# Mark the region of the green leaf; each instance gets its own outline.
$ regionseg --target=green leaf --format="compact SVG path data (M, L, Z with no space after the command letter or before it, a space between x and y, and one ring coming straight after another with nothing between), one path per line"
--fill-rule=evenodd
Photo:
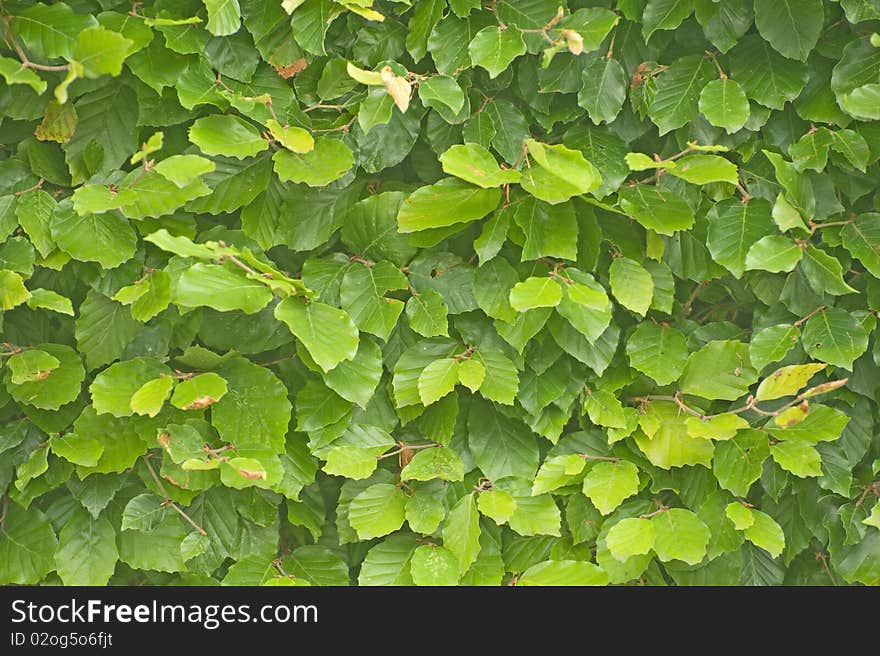
M443 358L430 363L421 373L418 380L419 394L422 404L426 406L435 402L453 390L458 381L459 360L454 358Z
M452 225L478 220L496 208L502 195L498 189L482 189L453 178L446 178L434 184L420 188L406 198L399 211L397 218L399 232L406 233Z
M284 384L269 370L242 358L230 358L217 368L217 373L227 381L229 392L211 407L211 422L224 440L242 448L253 447L270 448L276 453L283 452L291 411L291 407Z
M188 154L186 155L174 155L164 159L154 166L154 170L180 188L186 187L194 180L200 176L214 171L216 167L212 161L197 155Z
M414 551L410 562L410 569L414 584L422 586L452 586L458 583L460 576L458 557L449 550L441 546L431 545L421 545Z
M227 393L227 383L221 376L212 372L207 372L179 382L176 386L170 403L178 408L185 410L202 409L219 401Z
M514 285L509 294L509 304L516 312L524 312L533 308L558 306L562 299L562 288L552 277L532 277Z
M402 490L392 484L372 484L352 499L349 514L349 522L361 539L365 539L384 536L400 528L405 520L405 498Z
M663 235L672 235L679 230L687 230L694 225L694 212L681 197L670 192L646 185L637 185L620 190L620 206L624 213L632 217L644 227Z
M453 114L458 114L464 105L465 97L462 89L452 76L436 75L420 81L418 88L420 98L425 106L438 108L443 107L448 108ZM434 6L440 6L435 1Z
M106 29L102 26L88 28L79 33L72 52L73 60L82 66L83 75L88 78L97 78L105 74L117 76L121 73L123 61L130 52L130 48L134 45L133 41L116 32Z
M479 66L488 71L490 78L495 78L508 68L513 60L526 53L526 45L520 30L513 27L503 30L501 26L491 26L483 29L476 34L467 46L471 62L475 66Z
M587 193L596 189L601 184L601 175L594 165L585 159L580 151L570 149L563 145L548 145L528 138L525 143L533 163L524 170L521 184L524 189L535 197L550 203L560 203L572 197Z
M685 420L676 404L668 401L652 401L639 419L641 431L635 433L636 444L652 464L663 469L680 466L701 464L707 467L711 464L715 447L710 440L690 437L687 433Z
M314 148L304 154L285 150L277 151L273 157L275 172L282 181L304 183L310 187L322 187L342 177L351 169L355 162L351 150L340 140L328 138L320 138L314 141Z
M128 220L115 212L79 215L70 203L62 202L56 208L51 221L51 231L52 239L60 249L75 259L96 262L106 269L111 269L128 260L134 255L137 245L137 237Z
M855 220L844 227L841 233L843 245L854 257L858 258L864 267L876 278L880 278L880 213L866 213L858 216Z
M504 490L500 489L492 489L481 493L477 499L477 505L480 513L492 519L499 525L507 522L514 512L516 508L516 503L511 494Z
M208 14L208 20L206 26L208 31L215 36L224 36L233 34L239 30L241 23L241 12L239 0L203 0L206 9Z
M755 396L758 401L765 401L795 395L804 387L815 374L827 368L826 364L812 363L801 365L791 365L780 368L761 381Z
M499 187L506 184L520 182L520 172L513 169L501 169L495 159L488 150L478 144L470 143L462 145L454 145L443 153L439 158L445 172L483 188Z
M376 469L378 463L376 449L375 447L340 446L331 448L326 455L327 461L323 468L326 473L358 480L369 478Z
M527 427L520 422L501 415L490 406L472 404L472 408L481 408L482 412L472 409L468 417L468 446L477 465L485 475L494 481L511 476L515 476L529 480L533 478L540 462L536 438Z
M801 62L787 58L778 53L768 42L756 35L750 35L740 40L730 56L730 66L733 79L738 81L749 98L771 109L782 109L786 102L794 100L801 92L806 84L808 75L806 66Z
M683 509L673 508L656 514L650 521L654 529L654 550L660 560L666 562L673 560L681 560L691 565L695 565L703 560L711 535L709 529L694 513Z
M45 309L70 316L74 315L73 307L71 300L51 290L43 289L30 290L30 297L25 301L29 308L34 309Z
M675 329L652 323L644 322L639 325L627 341L626 350L631 366L654 379L658 385L665 385L675 381L681 376L688 358L688 353L684 334Z
M819 40L824 21L823 3L818 0L755 0L755 24L761 36L781 54L791 59L805 61Z
M257 280L247 278L241 270L215 264L195 263L182 272L176 286L172 288L172 299L176 304L186 307L210 307L219 311L239 310L249 314L256 313L268 304L272 297L270 289Z
M706 184L714 182L726 182L734 185L738 183L738 172L736 166L724 158L716 155L697 154L684 157L676 162L676 166L669 169L669 174L695 184Z
M693 437L718 440L726 440L735 436L739 430L748 429L749 425L747 421L738 415L731 413L723 413L709 418L705 418L691 416L687 418L685 422L688 434Z
M584 404L584 408L589 415L591 421L597 425L613 428L624 428L626 424L626 419L623 407L614 394L605 389L587 390L587 394Z
M198 118L190 128L188 134L190 141L207 155L223 155L243 159L258 154L268 148L268 143L253 125L234 115L212 115ZM232 2L237 0L228 0Z
M761 238L749 247L745 260L745 270L763 270L773 273L792 271L803 257L804 251L800 246L790 239L777 235L768 235Z
M309 152L314 148L315 142L310 133L306 130L302 128L294 126L282 126L276 119L270 119L266 122L266 126L275 140L289 150L295 153L305 153Z
M340 291L342 306L360 330L375 335L383 340L387 340L404 309L404 304L401 300L385 297L386 292L408 288L408 280L399 269L389 262L382 261L370 266L353 264L346 272L342 280Z
M58 537L58 546L54 556L59 575L64 585L73 586L90 585L101 586L106 585L114 572L118 557L116 541L116 531L108 519L104 517L95 519L83 509L78 509L66 522Z
M517 586L596 586L607 585L608 579L607 573L595 564L588 562L573 560L549 560L532 566L525 571L517 581Z
M783 441L771 446L770 452L775 462L783 469L801 478L822 476L821 459L820 454L812 445L796 441Z
M591 120L594 124L611 123L620 112L625 101L628 84L626 73L621 65L616 59L599 57L593 60L584 68L582 75L582 87L578 94L578 104L586 110Z
M745 538L757 546L767 551L771 556L775 558L782 554L785 544L785 536L783 530L775 520L768 515L760 511L752 509L751 511L754 519L754 523L743 531Z
M460 573L466 572L477 558L481 549L479 515L473 492L464 496L451 508L442 531L443 544L446 549L453 553L457 559Z
M828 308L821 311L807 321L803 328L802 339L805 350L814 359L851 370L855 359L865 352L868 346L867 335L862 327L850 313L838 308Z
M57 540L51 524L44 514L36 508L25 509L15 503L10 503L6 510L3 523L0 527L0 584L7 585L11 584L22 585L39 583L50 572L56 568L53 557L57 544Z
M772 436L779 440L793 440L805 442L812 444L823 441L833 441L838 439L850 420L846 414L839 410L823 405L813 404L806 415L802 420L792 425L781 426L771 420L766 427Z
M406 515L408 524L413 531L426 534L434 533L447 514L447 509L442 501L424 492L429 488L419 488L407 501ZM458 564L456 559L456 571L458 568Z
M538 259L542 257L555 257L572 260L577 259L578 227L577 217L572 203L552 204L535 199L527 198L517 208L514 214L514 223L521 228L525 238L521 257L522 261Z
M638 468L632 463L622 460L615 462L608 462L600 461L592 464L583 482L583 492L603 515L607 515L615 509L627 498L637 493L639 489L639 483Z
M358 351L359 334L357 328L345 311L317 302L304 303L301 299L288 298L277 305L274 313L275 317L286 324L290 330L303 344L317 364L327 373L344 360L352 360Z
M58 359L46 352L38 349L31 349L16 354L9 358L7 365L11 373L10 381L14 385L21 385L29 382L40 381L49 377L53 370L57 369L61 363Z
M133 412L137 414L155 417L161 410L164 404L171 392L174 382L172 378L165 376L144 383L132 396L130 402L130 406Z
M15 213L22 228L28 236L36 249L43 257L47 257L55 248L55 243L52 238L50 226L53 220L53 212L57 203L52 196L43 190L32 190L20 195L15 205Z
M642 16L643 25L642 29L645 41L648 42L653 34L659 30L674 30L693 12L694 6L693 0L648 0L644 8L644 12Z
M401 480L413 480L426 481L434 479L440 479L452 482L462 480L464 476L463 464L459 456L451 449L442 447L430 448L419 450L412 459L401 471Z
M750 116L750 108L747 97L740 84L735 80L725 78L714 80L705 85L700 93L698 104L699 110L712 125L723 128L729 134L733 134L744 127Z
M726 268L738 278L742 277L747 265L747 259L753 246L767 236L772 231L771 208L767 201L755 198L744 204L734 199L726 199L714 205L707 215L709 223L707 246L714 260ZM767 258L760 250L755 253L755 257L764 267L769 265L765 262ZM783 239L773 236L774 241Z
M340 362L331 370L323 373L324 383L343 398L366 408L373 395L382 375L382 370L381 350L374 342L368 339L358 341L356 353L352 359Z
M611 290L615 297L623 306L639 315L644 316L650 307L654 292L654 282L650 273L638 262L625 257L614 258L611 264L609 273Z
M52 369L48 376L38 376L32 380L25 380L17 385L12 379L12 371L5 375L6 389L15 401L45 410L57 410L62 406L76 399L79 394L85 374L80 357L71 347L58 344L38 344L35 348L57 360L59 364ZM13 360L16 356L9 358ZM12 369L12 365L7 366Z
M757 371L763 370L768 364L782 360L800 340L800 331L798 326L781 324L763 329L754 335L749 346L750 352L750 359Z
M70 56L78 33L98 24L92 15L74 13L70 6L61 2L48 5L38 2L17 12L12 24L16 34L32 54L49 59Z
M648 113L651 119L659 129L661 135L683 126L694 118L698 111L698 100L703 87L710 81L714 71L711 62L703 55L689 55L678 60L668 67L657 79L657 88L649 107ZM671 0L678 3L684 0ZM668 0L658 0L663 3Z
M108 413L116 417L132 416L133 410L130 404L133 396L142 386L155 379L166 377L173 383L172 372L169 368L157 360L145 357L140 357L115 363L99 373L89 387L93 406L98 414Z
M857 292L844 281L842 266L838 260L819 248L809 245L804 252L804 257L800 263L800 267L811 286L820 293L824 292L834 295L840 295Z
M613 557L622 562L633 556L648 554L653 549L655 538L654 523L649 519L634 517L629 517L621 520L613 525L606 535L605 540L608 549Z
M448 309L441 294L432 289L412 296L407 302L405 308L410 327L417 333L426 337L441 336L448 336L448 324L447 319Z
M735 437L717 445L712 466L713 471L721 486L738 496L746 497L750 487L761 475L763 462L769 455L769 445L766 435L759 431L749 429L738 432Z
M67 434L53 436L49 441L49 447L54 454L75 464L90 467L97 465L104 450L104 446L98 441L88 437L79 436L75 433L65 433Z
M22 84L30 86L38 95L44 93L47 87L47 83L32 70L22 66L21 62L7 57L0 57L0 75L2 75L7 85Z
M690 355L684 369L679 386L683 393L692 394L709 399L735 400L741 397L758 378L756 370L750 365L748 344L729 340L710 341L706 346Z

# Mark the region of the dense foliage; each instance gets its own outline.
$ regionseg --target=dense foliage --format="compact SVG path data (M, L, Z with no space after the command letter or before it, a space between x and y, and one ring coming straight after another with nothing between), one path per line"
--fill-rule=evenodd
M0 583L152 584L880 584L880 337L880 0L417 0L70 0L60 3L2 0L0 10L0 296L3 344L0 395Z

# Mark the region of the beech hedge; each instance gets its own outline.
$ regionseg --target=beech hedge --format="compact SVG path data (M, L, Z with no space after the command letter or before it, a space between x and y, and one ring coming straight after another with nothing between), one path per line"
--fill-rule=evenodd
M73 0L51 3L0 1L0 360L0 584L532 585L880 585L880 338L880 0L145 0Z

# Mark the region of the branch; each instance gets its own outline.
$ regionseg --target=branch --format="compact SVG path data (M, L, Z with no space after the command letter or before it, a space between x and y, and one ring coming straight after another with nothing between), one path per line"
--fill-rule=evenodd
M652 517L660 514L669 510L669 507L663 504L660 504L657 510L650 513L639 515L639 518L644 519L648 519Z
M793 323L794 326L799 327L803 324L808 320L817 314L825 310L825 305L821 305L808 314Z
M620 458L604 456L599 456L591 455L584 453L575 454L586 461L592 460L597 461L620 462Z
M206 531L200 526L173 501L169 496L166 489L150 463L148 458L149 454L143 455L143 460L151 476L159 489L165 500L162 504L171 507L177 512L192 526L202 535L207 536Z
M433 448L441 446L435 443L419 445L411 445L404 442L397 442L399 449L375 456L377 460L383 459L397 455L406 451L418 450L428 448Z
M45 65L30 61L26 54L19 43L17 38L13 31L9 22L9 18L5 16L0 16L0 20L4 25L9 38L7 42L12 46L22 64L22 68L28 68L45 71L66 71L70 69L70 64L58 65Z

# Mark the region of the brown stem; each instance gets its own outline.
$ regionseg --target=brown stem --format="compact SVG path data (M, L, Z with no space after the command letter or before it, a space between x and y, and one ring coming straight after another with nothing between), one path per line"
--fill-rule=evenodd
M587 461L593 460L598 461L619 462L621 459L615 457L601 456L596 456L583 453L578 453L577 456Z
M36 184L26 189L18 191L13 193L14 196L20 196L25 194L31 191L40 190L45 180L41 177Z
M837 586L837 583L834 577L832 572L829 567L827 561L827 556L824 552L818 551L816 553L816 558L821 564L823 569L828 576L832 583L832 585Z
M709 282L707 281L701 281L695 288L686 302L682 307L682 309L685 315L690 314L692 306L695 301L698 294L701 290L708 286Z
M808 314L793 323L794 326L799 327L811 318L821 312L825 310L825 305L821 305Z
M341 111L347 108L346 105L338 104L330 104L316 103L302 110L307 113L315 110L322 109Z
M7 43L12 46L22 64L22 68L28 68L46 71L64 71L69 70L70 64L58 65L45 65L30 61L20 44L9 23L9 18L5 16L0 16L0 20L4 24L8 37Z
M839 221L819 223L813 222L811 221L809 225L811 235L815 233L815 231L823 228L832 227L844 226L852 224L855 221L851 220L845 220L843 221Z
M639 518L644 519L648 519L652 517L660 514L669 510L669 507L663 504L660 504L657 510L650 513L639 515Z
M221 262L225 259L231 262L248 273L255 276L259 276L261 274L240 260L236 256L229 254L224 254L219 258Z
M468 348L463 352L459 354L454 355L453 357L458 360L464 360L469 359L474 352L478 349L474 346L468 346Z
M164 504L171 507L176 511L192 526L202 535L207 536L206 531L200 526L175 503L169 496L166 489L150 463L147 455L143 455L143 460L151 476L164 498Z
M711 51L706 51L706 55L711 58L718 72L719 76L721 80L727 80L728 78L727 74L723 70L720 65L717 59L716 53Z
M375 262L364 258L358 255L352 255L348 258L350 262L356 262L361 264L369 268L375 266Z
M398 449L375 456L377 460L383 459L397 455L405 451L418 450L428 448L434 448L440 446L440 445L432 443L433 444L413 445L407 444L403 442L398 442Z

